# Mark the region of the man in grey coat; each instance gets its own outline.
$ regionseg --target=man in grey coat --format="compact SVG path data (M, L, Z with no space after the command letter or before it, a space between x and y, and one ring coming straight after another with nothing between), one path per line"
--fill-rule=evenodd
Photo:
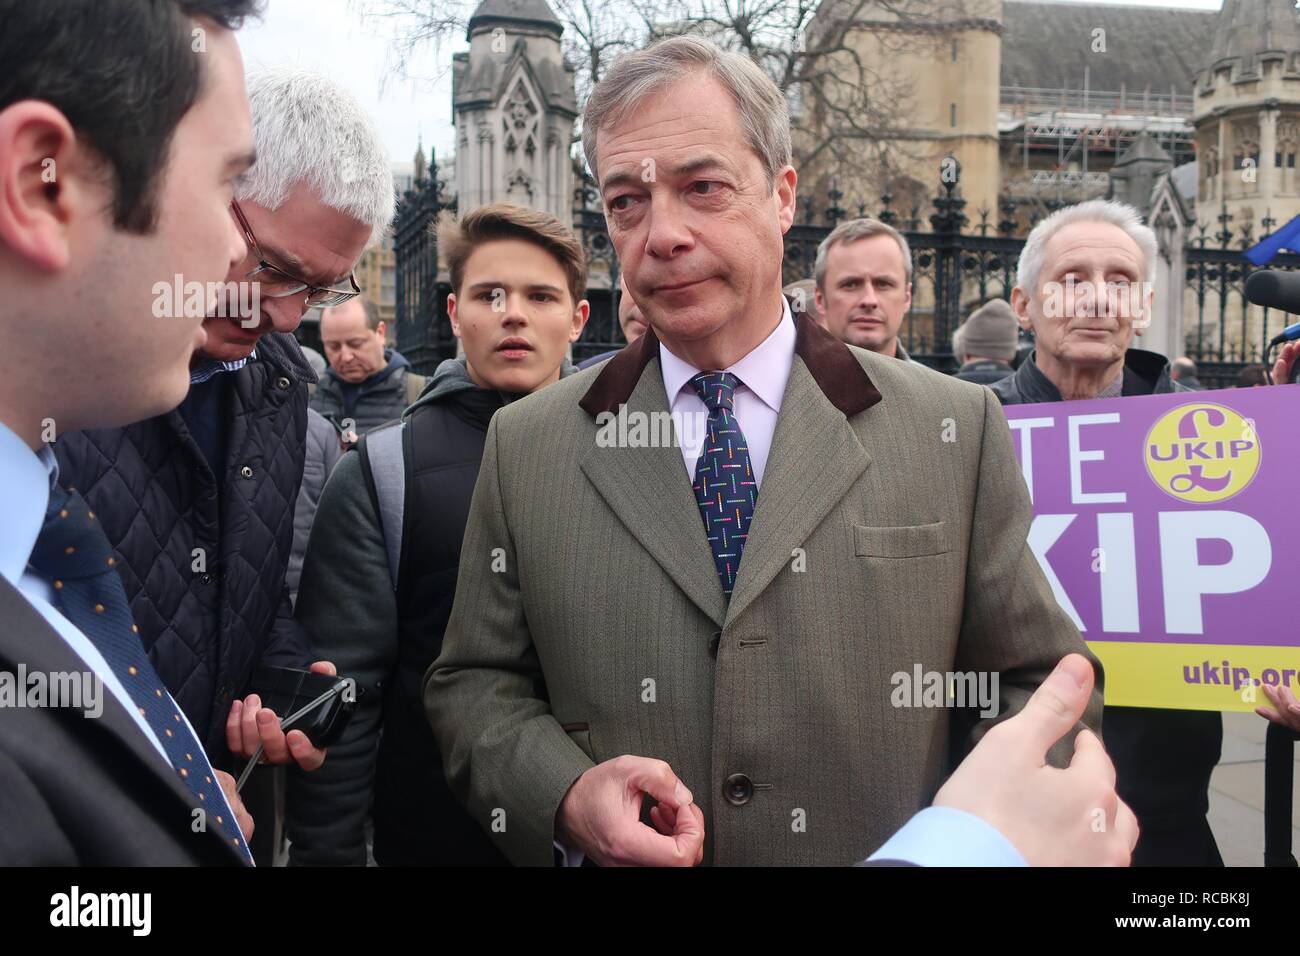
M1032 515L1004 416L989 390L841 342L804 316L795 321L781 292L782 236L795 217L797 175L790 161L788 106L773 82L747 58L684 35L620 57L588 99L583 140L630 291L650 321L645 336L613 358L503 408L492 418L462 548L457 593L441 654L425 679L424 698L453 791L516 864L551 865L556 852L605 864L849 864L859 861L929 803L954 765L1001 720L1021 710L1061 657L1087 648L1054 597L1025 539ZM998 675L996 707L947 709L890 694L915 671ZM1096 727L1101 698L1094 692L1081 720ZM1058 767L1070 761L1067 739L1050 753ZM659 440L667 420L677 440Z

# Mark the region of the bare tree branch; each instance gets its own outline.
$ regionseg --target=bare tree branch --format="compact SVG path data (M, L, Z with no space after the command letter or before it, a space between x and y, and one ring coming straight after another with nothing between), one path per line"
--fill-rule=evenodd
M795 165L807 186L823 189L842 170L880 181L879 171L905 167L915 156L921 138L912 131L914 85L897 71L878 67L896 55L939 53L954 30L970 26L978 0L548 0L564 29L561 47L575 72L576 93L581 104L617 56L663 35L697 33L749 57L771 76L790 102ZM439 62L447 59L452 43L462 40L477 0L350 0L366 17L384 19L395 37L393 72L405 75L415 57L431 49ZM872 56L864 56L864 37L869 39Z

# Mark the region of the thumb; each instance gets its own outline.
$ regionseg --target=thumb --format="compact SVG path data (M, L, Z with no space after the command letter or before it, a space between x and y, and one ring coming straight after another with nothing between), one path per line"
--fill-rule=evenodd
M328 661L318 661L311 664L309 668L311 672L331 676L337 676L337 670L334 664Z
M1015 727L1017 736L1039 764L1044 763L1047 751L1073 728L1085 711L1093 688L1095 676L1091 663L1080 654L1071 654L1063 658L1035 692L1021 712L1006 723Z
M661 760L641 757L629 757L631 763L626 779L630 785L648 794L657 801L675 809L690 805L693 801L693 797L689 790L674 773L669 764Z

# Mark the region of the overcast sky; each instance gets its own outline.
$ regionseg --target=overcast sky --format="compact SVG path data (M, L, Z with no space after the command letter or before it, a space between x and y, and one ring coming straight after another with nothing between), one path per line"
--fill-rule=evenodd
M440 64L430 52L411 72L423 78L417 82L400 80L390 73L389 23L373 19L363 22L351 0L268 0L265 19L251 23L238 35L248 68L260 65L293 65L326 73L354 94L372 115L395 162L410 162L421 134L426 151L432 147L442 156L451 154L454 144L450 104L451 77L447 66L451 52L469 48L463 39L443 53ZM1108 0L1116 4L1219 9L1221 0L1183 0L1177 3L1157 0Z

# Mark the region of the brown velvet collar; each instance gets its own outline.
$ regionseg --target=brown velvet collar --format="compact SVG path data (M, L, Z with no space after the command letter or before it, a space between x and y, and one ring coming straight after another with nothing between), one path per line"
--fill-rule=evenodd
M802 358L811 375L831 403L848 418L880 402L882 396L861 365L845 345L805 315L791 310L795 317L796 335L795 354ZM617 413L620 406L626 403L649 362L658 355L659 342L652 328L648 328L638 341L620 351L607 362L579 404L589 414L595 418L600 412Z

